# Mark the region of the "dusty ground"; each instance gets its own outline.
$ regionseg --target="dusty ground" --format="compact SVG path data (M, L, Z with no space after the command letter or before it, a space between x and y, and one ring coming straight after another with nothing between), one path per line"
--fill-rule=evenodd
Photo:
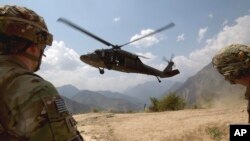
M242 102L231 106L220 106L216 108L202 109L190 109L178 111L171 111L156 113L135 113L125 114L103 113L91 113L74 116L78 122L78 128L81 133L86 141L167 141L196 141L222 140L229 141L229 124L246 124L248 116L246 109L246 102Z

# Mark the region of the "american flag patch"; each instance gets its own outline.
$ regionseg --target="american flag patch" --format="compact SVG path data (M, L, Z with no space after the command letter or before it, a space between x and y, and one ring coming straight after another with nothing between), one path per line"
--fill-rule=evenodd
M68 111L63 99L61 98L57 98L56 100L55 98L55 103L58 111L59 113L66 112Z

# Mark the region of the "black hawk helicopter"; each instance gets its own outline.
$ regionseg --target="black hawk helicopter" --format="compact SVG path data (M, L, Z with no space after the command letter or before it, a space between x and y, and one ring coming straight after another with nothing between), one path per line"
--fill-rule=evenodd
M159 78L165 78L174 76L180 73L178 69L173 70L174 62L172 61L173 55L170 60L165 60L169 63L163 71L159 70L144 64L140 59L139 57L141 57L148 58L143 56L142 56L131 53L121 49L123 47L134 42L155 34L162 31L170 28L174 26L176 24L172 23L171 23L142 37L136 39L124 44L120 45L115 45L108 42L97 36L77 25L64 18L59 18L58 21L63 23L87 35L104 44L108 46L109 46L113 47L109 49L98 49L96 50L92 53L85 54L80 56L80 60L90 65L99 69L100 74L104 74L104 69L120 71L121 72L134 73L138 73L156 76L156 77L160 83L161 81Z

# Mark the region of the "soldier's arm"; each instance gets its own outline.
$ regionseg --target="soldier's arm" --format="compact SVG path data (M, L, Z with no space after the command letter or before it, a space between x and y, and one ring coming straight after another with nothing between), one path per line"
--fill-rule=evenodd
M62 98L58 94L54 86L48 82L39 78L35 78L28 75L24 75L17 78L11 85L7 91L10 95L6 97L5 102L9 99L8 108L11 112L11 116L9 116L9 119L4 128L9 128L9 131L15 136L19 136L26 139L30 141L45 141L43 140L52 141L79 141L83 140L76 128L76 123L72 116L69 113L66 108Z

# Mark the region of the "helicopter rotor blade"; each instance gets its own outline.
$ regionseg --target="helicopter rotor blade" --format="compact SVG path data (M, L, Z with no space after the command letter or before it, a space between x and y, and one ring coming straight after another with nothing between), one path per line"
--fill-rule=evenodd
M108 46L110 46L114 47L114 45L104 40L90 32L79 26L73 23L66 19L61 17L61 19L60 17L57 21L61 22L79 31L91 37L104 44Z
M132 43L147 37L151 36L155 34L163 31L170 28L174 27L176 25L173 23L171 23L158 29L153 32L150 33L146 35L136 39L124 44L119 46L119 47L123 47L124 46Z
M172 53L170 59L171 62L175 56L174 53Z
M168 62L170 61L164 56L162 59L163 61Z

